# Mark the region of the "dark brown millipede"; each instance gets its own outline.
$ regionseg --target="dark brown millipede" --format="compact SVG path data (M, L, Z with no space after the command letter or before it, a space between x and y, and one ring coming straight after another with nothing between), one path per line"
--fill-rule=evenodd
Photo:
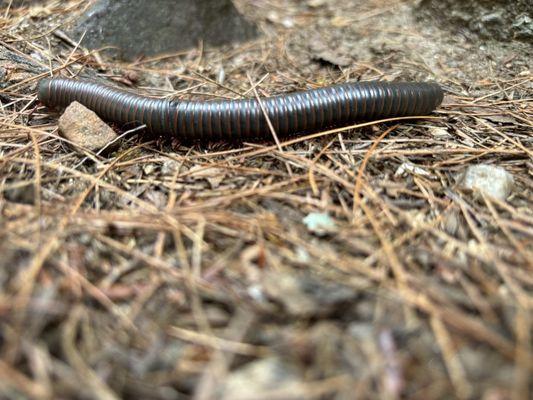
M229 140L272 137L265 115L266 114L278 136L283 136L319 130L337 126L345 126L358 120L367 120L406 116L420 116L427 115L440 105L443 99L443 91L437 83L383 82L369 82L347 83L260 99L220 100L206 102L157 99L141 96L122 90L90 81L59 78L43 79L39 84L38 99L47 106L66 107L75 100L97 113L103 119L125 125L144 125L153 133L171 135L186 140Z

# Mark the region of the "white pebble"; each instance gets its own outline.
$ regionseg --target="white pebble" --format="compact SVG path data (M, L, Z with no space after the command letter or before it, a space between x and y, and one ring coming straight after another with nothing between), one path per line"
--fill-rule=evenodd
M337 231L337 226L334 220L326 213L309 213L303 220L304 223L309 231L319 236L324 236L333 233Z
M485 164L480 164L469 167L459 181L462 187L476 191L480 191L491 197L501 200L506 200L512 192L514 185L514 179L512 175L503 168L501 167Z

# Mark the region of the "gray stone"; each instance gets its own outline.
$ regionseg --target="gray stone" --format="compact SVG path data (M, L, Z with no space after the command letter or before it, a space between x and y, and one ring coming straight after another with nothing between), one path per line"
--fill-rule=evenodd
M87 31L83 44L91 49L113 46L119 49L111 51L113 55L130 60L140 56L149 56L180 51L198 46L201 40L207 46L217 46L233 42L249 40L257 35L256 27L241 16L230 0L99 0L80 20L74 30L74 35L80 38L83 32Z
M117 137L116 133L107 125L92 111L88 109L79 103L75 102L66 108L59 120L59 129L62 135L77 146L75 150L89 150L95 152L110 146Z
M459 183L464 187L476 191L480 191L492 197L504 201L510 194L514 185L514 180L512 175L501 167L483 164L471 166L459 177Z
M533 40L533 8L531 0L472 0L468 1L462 0L421 0L419 8L421 19L436 19L445 26L449 27L455 32L472 32L485 39L494 39L502 41L507 41L515 39L527 41Z

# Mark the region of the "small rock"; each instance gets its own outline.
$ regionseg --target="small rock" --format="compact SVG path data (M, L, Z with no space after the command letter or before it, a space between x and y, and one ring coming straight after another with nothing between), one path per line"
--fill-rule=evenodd
M93 112L77 102L73 102L65 111L59 120L59 130L64 137L82 148L95 152L103 148L108 145L117 138L116 133Z
M319 236L323 236L337 232L338 228L334 220L326 213L309 213L303 220L303 222L306 226L309 231Z
M295 316L325 315L333 311L340 305L353 301L358 296L357 292L353 288L336 283L314 278L311 274L294 274L286 272L270 271L264 275L262 283L265 294L270 298L282 304L288 314Z
M480 165L470 166L460 178L459 181L460 185L468 189L481 191L482 192L489 196L503 201L509 196L514 186L514 179L512 175L503 168L486 164L478 164Z
M228 376L224 386L222 399L226 400L247 399L253 399L266 392L275 390L289 385L294 389L294 384L300 382L300 378L294 368L282 363L282 361L275 357L271 357L252 362L239 369Z

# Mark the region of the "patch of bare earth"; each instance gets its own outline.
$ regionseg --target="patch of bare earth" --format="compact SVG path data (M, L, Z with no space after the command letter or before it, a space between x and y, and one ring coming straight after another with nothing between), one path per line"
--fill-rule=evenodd
M0 398L300 399L442 399L527 399L531 394L533 216L532 208L533 100L530 45L523 43L474 42L413 16L411 1L290 1L278 0L241 2L240 9L262 27L264 37L254 42L223 49L203 49L125 64L114 62L78 46L65 27L88 2L53 0L19 8L5 0L0 17ZM180 98L234 98L269 94L351 80L433 79L447 89L445 104L432 117L381 123L269 143L183 145L176 139L145 137L138 131L123 135L119 148L106 156L73 148L58 134L58 116L36 102L35 84L50 73L63 76L98 76L152 95ZM509 197L502 201L464 189L457 182L467 166L485 163L505 169L515 180ZM309 225L317 218L328 225L328 232L315 232Z

